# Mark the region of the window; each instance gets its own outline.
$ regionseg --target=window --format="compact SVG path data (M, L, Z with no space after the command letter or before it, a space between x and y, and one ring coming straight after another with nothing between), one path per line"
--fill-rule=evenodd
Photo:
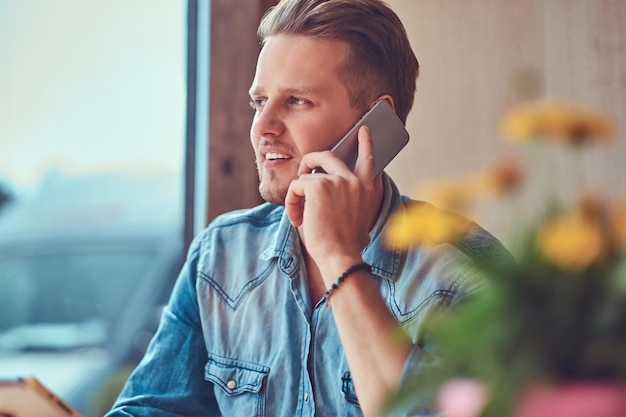
M86 1L82 0L0 0L0 233L0 379L34 375L84 415L103 415L127 374L144 352L180 266L183 252L183 167L185 155L186 26L187 2L180 0Z

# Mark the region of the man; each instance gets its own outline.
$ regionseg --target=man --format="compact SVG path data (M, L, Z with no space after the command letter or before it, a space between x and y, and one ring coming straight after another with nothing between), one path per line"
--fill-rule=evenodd
M376 101L387 100L404 123L412 105L419 67L399 18L380 0L282 0L262 21L258 31L263 44L250 92L251 104L255 112L250 135L258 166L261 193L267 204L220 216L194 240L158 330L144 358L128 381L110 416L340 416L376 416L388 395L430 359L420 342L419 326L426 313L449 305L466 294L478 260L466 253L489 257L501 250L498 242L481 229L476 229L465 239L472 251L462 251L451 245L416 248L408 252L383 245L384 228L392 212L403 209L407 203L386 173L374 177L372 140L366 127L358 133L358 157L354 173L329 150ZM398 323L404 330L404 338L399 338ZM325 173L310 172L320 166Z

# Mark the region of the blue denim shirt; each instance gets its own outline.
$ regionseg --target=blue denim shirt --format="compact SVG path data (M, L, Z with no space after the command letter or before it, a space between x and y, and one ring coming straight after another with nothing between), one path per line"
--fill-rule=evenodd
M237 211L218 217L193 242L168 304L162 315L160 326L144 357L129 379L109 416L241 416L245 417L344 416L362 416L348 366L333 318L332 308L327 308L322 301L311 303L301 245L297 232L289 223L283 207L264 204L255 208ZM408 252L383 244L383 230L390 213L405 208L409 200L401 196L390 178L383 174L385 189L384 202L377 222L371 233L371 241L361 255L372 267L372 275L390 310L414 342L414 346L405 366L403 379L418 370L433 358L418 345L421 321L428 312L448 306L474 288L480 262L508 254L496 239L478 227L460 243L414 248Z

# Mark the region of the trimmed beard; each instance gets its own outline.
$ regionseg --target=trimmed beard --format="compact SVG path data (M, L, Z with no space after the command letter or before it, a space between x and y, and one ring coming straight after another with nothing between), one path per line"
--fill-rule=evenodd
M276 205L284 206L288 189L288 187L286 188L273 189L270 187L264 187L262 170L259 166L258 171L259 181L259 185L258 189L261 196L265 201L270 203ZM271 181L275 174L271 171L265 173L270 177L269 180Z

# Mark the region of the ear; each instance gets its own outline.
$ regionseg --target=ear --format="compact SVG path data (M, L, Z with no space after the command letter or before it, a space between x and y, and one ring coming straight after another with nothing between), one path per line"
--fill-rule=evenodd
M394 101L392 97L389 94L385 94L380 96L372 103L372 107L376 102L383 100L386 100L390 105L394 111L395 112L396 111Z

